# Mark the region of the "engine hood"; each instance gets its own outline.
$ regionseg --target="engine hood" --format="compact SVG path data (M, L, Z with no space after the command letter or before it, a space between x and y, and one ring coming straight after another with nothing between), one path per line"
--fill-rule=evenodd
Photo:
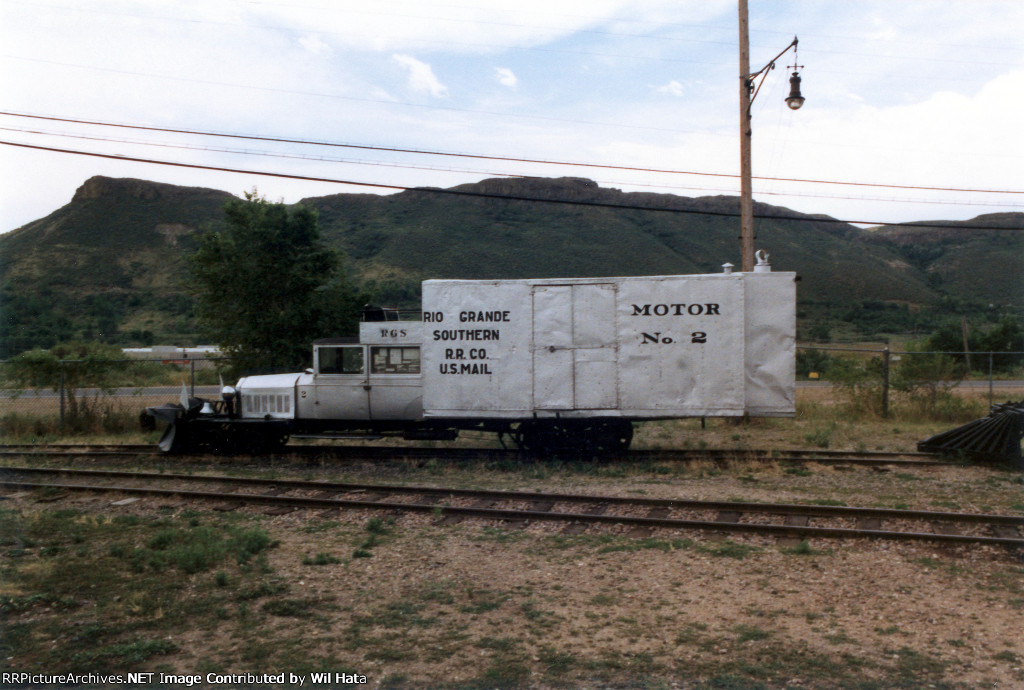
M244 377L238 381L236 388L237 392L268 391L287 389L293 389L299 379L306 375L302 373L290 373L286 374L276 374Z

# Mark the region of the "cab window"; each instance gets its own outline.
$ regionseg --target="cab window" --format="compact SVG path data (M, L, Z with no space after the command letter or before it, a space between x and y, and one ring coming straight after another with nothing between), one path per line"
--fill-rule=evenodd
M420 347L395 347L387 346L385 347L371 347L371 374L420 374Z
M320 374L361 374L364 370L364 355L362 346L350 346L348 347L319 347L318 352L318 365Z

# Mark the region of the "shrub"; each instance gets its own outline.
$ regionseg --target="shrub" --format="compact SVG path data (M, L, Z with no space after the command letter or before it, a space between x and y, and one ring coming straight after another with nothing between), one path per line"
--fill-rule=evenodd
M880 358L876 357L869 360L861 360L846 357L834 359L829 369L829 377L833 382L837 394L843 401L849 413L856 416L871 415L880 415L882 411L882 363Z
M807 377L811 372L827 375L834 358L825 351L819 350L801 348L796 353L796 375L802 377Z
M246 530L231 528L227 530L204 526L197 526L186 530L170 528L160 530L149 539L145 548L135 549L130 552L118 551L125 555L133 571L140 572L151 570L159 572L171 567L188 574L209 571L215 566L232 556L240 563L244 563L252 556L274 545L268 534L256 528Z
M320 566L340 563L341 560L325 552L321 552L311 559L309 556L304 557L303 562L304 565L315 565Z
M902 356L897 366L893 368L891 378L892 389L924 411L933 410L942 403L948 402L953 396L952 391L963 379L967 373L965 368L951 357L942 353L924 352L915 353L913 347L908 347L908 353Z

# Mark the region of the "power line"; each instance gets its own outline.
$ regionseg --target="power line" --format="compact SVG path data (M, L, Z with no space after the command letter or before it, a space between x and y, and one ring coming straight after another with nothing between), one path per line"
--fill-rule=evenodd
M646 206L607 202L544 198L487 193L460 189L447 189L424 187L412 187L383 183L376 183L264 171L251 170L150 159L129 156L72 150L0 140L1 145L66 154L183 168L261 176L373 188L475 198L626 210L647 211L722 217L739 218L739 212L716 211ZM867 220L842 220L818 216L797 216L777 214L755 214L756 218L767 220L840 224L873 225L897 225L908 228L934 228L976 230L1020 231L1024 228L1009 228L1001 226L966 224L949 225L923 222L901 223Z
M9 127L0 127L0 131L6 131L45 136L50 136L100 142L219 153L355 165L431 171L438 172L489 175L503 177L524 177L524 174L492 170L432 166L428 165L291 153L282 153L247 149L167 143L140 139L117 138ZM976 201L951 200L905 199L859 196L843 196L782 191L759 190L758 196L778 196L808 198L822 198L835 200L874 201L936 205L1007 207L1024 208L1024 204L1000 202L999 204ZM601 179L596 181L605 186L622 185L652 189L681 191L714 192L736 194L736 188L718 188L646 183L627 181Z
M278 137L138 125L4 111L0 111L0 115L51 121L145 131L202 136L209 136L245 140L355 149L392 153L400 153L509 162L616 170L625 171L713 177L737 179L739 175L727 173L718 173L579 162L451 152L445 152L417 149ZM893 184L755 176L757 180L768 181L926 191L1003 194L1024 194L1024 190L1002 190Z

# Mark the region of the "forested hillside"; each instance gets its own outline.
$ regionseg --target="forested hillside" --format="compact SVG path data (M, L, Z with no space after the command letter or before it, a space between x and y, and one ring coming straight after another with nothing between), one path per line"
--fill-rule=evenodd
M413 190L392 195L342 194L302 200L318 211L324 237L346 252L348 272L381 303L418 307L420 281L426 278L497 278L659 274L719 271L725 261L739 265L738 198L725 196L692 198L664 194L626 193L577 178L492 179L447 190ZM228 192L98 176L85 182L70 203L46 217L0 236L0 285L3 315L0 325L0 356L81 337L131 346L153 342L193 344L202 339L194 324L185 258L195 249L197 233L219 227ZM966 311L994 321L1002 313L1024 313L1024 236L1019 232L965 230L953 222L938 230L896 226L867 231L820 216L806 216L778 207L755 204L757 246L770 252L774 269L799 272L800 334L862 336L912 330L927 331ZM1024 225L1024 213L983 217L987 224Z

